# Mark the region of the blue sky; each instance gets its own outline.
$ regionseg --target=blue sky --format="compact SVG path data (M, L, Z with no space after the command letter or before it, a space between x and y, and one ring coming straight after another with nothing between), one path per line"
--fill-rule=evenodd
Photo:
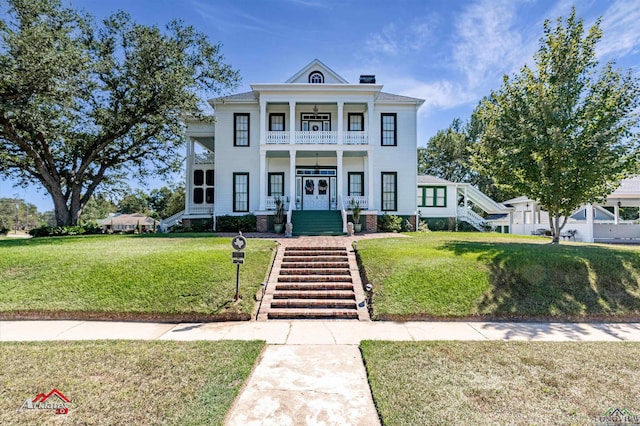
M227 62L240 71L243 80L237 92L247 91L252 83L283 82L316 57L350 82L357 83L360 74L375 74L384 91L426 99L419 114L418 145L422 146L440 129L446 128L456 116L466 121L480 99L501 85L503 75L516 73L523 64L530 63L543 31L543 20L568 15L572 5L576 5L578 14L589 27L601 16L604 35L598 47L600 61L616 60L619 67L640 72L640 0L583 0L579 1L551 0L396 0L392 1L320 0L66 0L75 7L81 8L100 19L119 9L129 12L139 23L163 25L174 18L179 18L208 35L211 41L221 43ZM0 197L20 196L37 205L40 211L53 209L48 195L34 188L12 188L10 182L0 180ZM163 186L163 182L154 180L148 188Z

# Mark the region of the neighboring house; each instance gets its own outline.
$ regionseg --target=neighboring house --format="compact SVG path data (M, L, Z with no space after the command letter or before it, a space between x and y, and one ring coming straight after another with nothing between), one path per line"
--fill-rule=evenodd
M429 222L435 220L447 220L454 217L458 221L464 221L481 231L487 230L486 219L473 210L483 211L488 215L494 216L499 215L508 216L511 209L501 204L496 202L469 183L457 183L429 175L419 175L417 179L417 210L421 219ZM508 229L503 232L509 233Z
M154 231L155 227L158 223L155 219L139 214L126 214L117 213L113 214L110 214L107 218L98 220L98 224L102 227L103 231L109 233L118 233L133 232L137 230L143 233L146 232L150 232Z
M258 231L271 231L276 198L284 201L288 222L292 222L294 235L303 225L303 216L319 224L326 215L339 217L340 233L346 229L349 206L356 202L362 209L363 229L376 231L378 215L386 213L407 217L415 226L416 208L414 194L417 164L417 112L424 100L386 93L372 75L362 75L358 84L351 84L317 59L282 83L251 84L251 91L209 100L215 111L215 125L186 119L188 140L186 178L187 186L185 212L171 219L187 225L194 220L211 220L222 215L256 214Z
M620 207L640 208L640 175L623 181L620 186L602 203L582 205L568 219L562 231L564 238L569 238L570 234L576 241L591 242L628 242L640 240L640 224L633 220L624 220L620 219L619 211ZM494 229L499 230L508 227L510 233L525 235L538 235L550 230L549 214L535 201L523 196L502 202L503 204L512 208L512 214L506 216L485 218Z

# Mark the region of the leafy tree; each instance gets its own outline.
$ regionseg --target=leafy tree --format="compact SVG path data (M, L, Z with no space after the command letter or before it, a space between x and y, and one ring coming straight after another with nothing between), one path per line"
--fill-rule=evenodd
M460 119L456 118L448 128L444 130L439 130L436 135L430 138L425 148L418 148L418 174L430 174L454 182L468 182L476 173L471 169L470 158L469 142L461 123Z
M149 195L149 203L152 210L153 211L152 216L157 219L162 219L167 218L179 212L184 210L185 204L185 187L183 182L179 184L152 190Z
M7 229L12 230L16 229L27 230L40 225L41 223L41 219L35 204L28 203L21 199L15 198L0 198L0 229Z
M638 121L634 112L639 104L640 85L630 72L620 73L611 62L600 68L596 56L596 44L601 38L600 20L584 35L582 19L577 19L574 7L567 19L558 18L555 28L548 19L544 25L544 34L538 51L534 56L535 68L523 67L518 75L511 77L505 76L502 88L483 101L476 111L484 127L475 158L479 170L493 177L496 181L536 200L550 213L553 243L558 243L560 234L568 216L581 204L602 200L618 186L621 180L636 170L638 162L638 135L632 132Z
M138 213L148 215L151 213L149 202L149 197L144 192L140 190L136 190L135 192L125 195L122 200L118 201L118 210L120 213L129 214Z
M219 45L212 45L204 35L180 22L171 22L164 30L134 23L126 13L118 12L98 25L88 16L62 6L61 0L8 0L0 5L0 174L16 179L19 185L40 184L52 195L58 225L76 224L83 208L98 187L102 190L120 182L132 172L142 179L151 173L162 175L179 168L183 146L181 115L187 113L203 117L199 96L215 95L237 86L239 74L225 63Z
M474 149L482 129L482 124L474 114L470 121L464 125L457 117L447 129L438 131L436 135L430 138L425 148L418 148L418 174L430 174L454 182L462 182L469 183L475 186L481 191L496 200L505 200L514 196L513 192L496 186L493 180L490 176L481 173L475 168L472 160Z
M115 204L102 194L97 195L94 193L89 199L82 211L81 218L84 221L93 221L106 218L111 213L115 213L119 210Z

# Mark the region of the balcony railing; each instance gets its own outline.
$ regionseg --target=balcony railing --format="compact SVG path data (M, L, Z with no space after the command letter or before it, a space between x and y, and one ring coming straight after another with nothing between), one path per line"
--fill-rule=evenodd
M349 132L344 132L343 137L343 143L349 145L368 145L368 135L366 131L347 131Z
M360 208L365 210L368 209L368 197L364 196L343 196L343 208L346 210L351 210L353 206L358 205Z
M266 144L289 144L289 136L290 132L286 131L268 131L266 135Z
M197 153L193 154L193 164L215 164L215 153L213 152L209 152L207 153Z
M265 198L265 209L268 210L275 210L276 206L275 202L277 197L269 196ZM288 211L289 207L288 197L280 197L280 198L284 203L284 209Z
M294 144L309 144L313 145L324 144L338 144L338 131L294 131ZM369 143L367 131L350 131L348 132L343 132L343 143L347 145L366 145ZM267 131L265 143L271 145L290 144L290 131Z
M338 132L334 131L296 131L295 134L295 144L337 144L337 136Z

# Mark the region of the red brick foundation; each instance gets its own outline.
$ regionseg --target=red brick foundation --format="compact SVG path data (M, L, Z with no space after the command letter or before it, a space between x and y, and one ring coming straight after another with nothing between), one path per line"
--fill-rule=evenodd
M257 216L256 217L256 224L257 232L268 232L268 217L265 215L259 215Z
M412 231L416 231L417 230L416 223L416 215L411 215L408 220L409 222L412 226Z
M377 232L377 222L378 220L377 215L365 215L364 217L366 218L365 229L366 232Z
M191 219L182 219L182 226L186 228L186 227L190 227L191 225Z

